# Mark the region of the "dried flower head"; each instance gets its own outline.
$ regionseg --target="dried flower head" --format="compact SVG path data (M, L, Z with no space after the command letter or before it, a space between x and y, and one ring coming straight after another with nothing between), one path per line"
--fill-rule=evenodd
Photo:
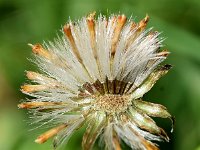
M162 128L158 127L151 117L172 118L165 107L161 105L148 102L142 100L142 96L149 91L160 77L166 74L171 67L170 65L158 66L168 56L169 52L165 50L161 50L163 38L158 37L160 33L152 31L152 29L145 30L149 17L147 16L138 23L127 19L125 15L113 15L108 18L102 15L98 16L95 20L95 12L76 22L70 22L63 27L63 36L57 38L54 42L44 43L43 45L37 44L33 45L29 44L31 46L36 58L34 61L40 69L41 73L27 71L27 76L32 82L32 84L26 84L21 87L22 92L32 97L32 98L18 105L19 107L29 109L33 116L34 123L41 123L41 126L46 124L55 126L53 128L39 136L34 142L43 143L53 136L54 138L53 146L56 148L69 138L74 131L86 124L87 128L82 141L82 146L84 150L90 150L99 136L104 143L105 149L114 150L121 150L120 141L122 140L133 149L150 150L158 150L158 147L151 141L169 141L168 136Z

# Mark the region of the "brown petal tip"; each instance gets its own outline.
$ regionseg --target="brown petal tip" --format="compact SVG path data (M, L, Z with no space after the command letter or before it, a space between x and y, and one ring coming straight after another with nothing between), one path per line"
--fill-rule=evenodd
M43 90L47 89L47 86L43 85L24 85L22 86L21 87L21 91L26 93L30 93L39 91L43 91Z
M27 45L31 47L34 54L39 55L48 59L52 58L51 57L51 54L46 50L45 50L41 44L34 44L34 45L29 43L29 44Z
M36 143L40 144L44 143L50 138L54 136L59 132L68 126L66 124L62 124L58 126L49 130L38 137L35 141Z
M147 25L147 24L149 21L149 16L147 14L146 17L139 22L139 28L138 29L142 31Z
M18 108L22 108L23 109L27 107L23 104L25 103L20 103L22 104L18 104Z

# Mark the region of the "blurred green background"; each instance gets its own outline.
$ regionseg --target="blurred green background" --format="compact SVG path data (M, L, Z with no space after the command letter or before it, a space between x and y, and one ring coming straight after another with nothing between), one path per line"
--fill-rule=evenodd
M174 132L170 135L170 122L162 119L158 119L158 124L164 127L167 131L171 139L170 143L159 143L161 150L200 150L200 12L200 1L198 0L146 0L52 0L18 0L14 1L8 0L0 0L0 150L43 150L52 149L50 141L42 145L35 144L34 139L42 132L37 130L29 131L30 127L27 122L28 118L27 111L18 109L17 105L21 99L26 97L20 93L19 87L26 81L24 74L24 70L33 70L37 69L26 59L31 57L31 50L26 43L34 43L43 42L43 40L52 40L60 30L62 25L71 17L71 19L77 19L95 10L104 14L115 13L123 13L130 17L132 15L138 21L144 17L148 13L151 19L148 27L152 26L157 30L162 32L162 36L167 37L164 43L166 48L172 53L165 63L173 64L173 69L154 86L154 88L144 97L147 100L165 105L176 118L176 123ZM65 148L67 150L79 150L81 143L81 136L84 130L80 130L74 135Z

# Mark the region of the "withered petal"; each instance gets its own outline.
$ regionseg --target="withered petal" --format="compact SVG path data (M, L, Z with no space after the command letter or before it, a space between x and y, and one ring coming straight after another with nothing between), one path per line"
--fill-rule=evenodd
M136 89L136 90L132 92L131 97L133 99L137 99L141 97L151 89L159 78L166 74L172 66L167 64L163 66L151 73L147 79L137 88Z
M106 119L104 116L104 115L101 114L99 115L95 118L92 118L84 134L82 142L82 146L83 150L90 150L93 146L95 142L105 125Z
M145 146L146 150L159 150L159 149L156 145L151 142L147 140L138 133L132 128L129 126L129 127L131 131L132 132L138 136L138 137L141 141L144 146Z

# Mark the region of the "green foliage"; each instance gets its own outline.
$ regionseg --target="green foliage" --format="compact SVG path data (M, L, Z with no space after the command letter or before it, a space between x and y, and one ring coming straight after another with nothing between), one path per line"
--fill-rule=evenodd
M147 13L151 19L149 27L153 26L155 30L162 31L162 36L167 37L164 48L168 49L171 53L167 62L173 65L173 69L154 86L154 87L144 98L153 102L157 102L167 107L171 114L176 117L176 123L174 133L170 135L171 139L170 143L161 143L160 149L165 150L173 149L180 150L199 150L200 144L200 60L200 17L199 13L200 5L200 0L153 0L149 1L141 0L59 0L44 0L40 1L30 0L19 0L15 1L7 0L1 0L0 3L0 90L0 126L1 130L0 139L0 149L5 150L41 150L52 149L50 141L42 145L38 145L33 142L39 133L38 131L27 131L31 128L26 124L27 116L22 110L19 111L16 106L19 100L25 97L19 91L20 85L25 82L24 75L24 70L30 70L35 68L31 66L27 59L31 57L31 52L26 43L32 43L43 42L43 40L52 40L61 27L69 18L69 16L73 19L78 19L92 11L100 12L104 14L117 13L121 12L127 15L135 17L137 21L144 17ZM81 130L74 135L65 149L80 150L81 138L83 131ZM170 122L165 123L162 119L157 122L165 127L170 132Z

